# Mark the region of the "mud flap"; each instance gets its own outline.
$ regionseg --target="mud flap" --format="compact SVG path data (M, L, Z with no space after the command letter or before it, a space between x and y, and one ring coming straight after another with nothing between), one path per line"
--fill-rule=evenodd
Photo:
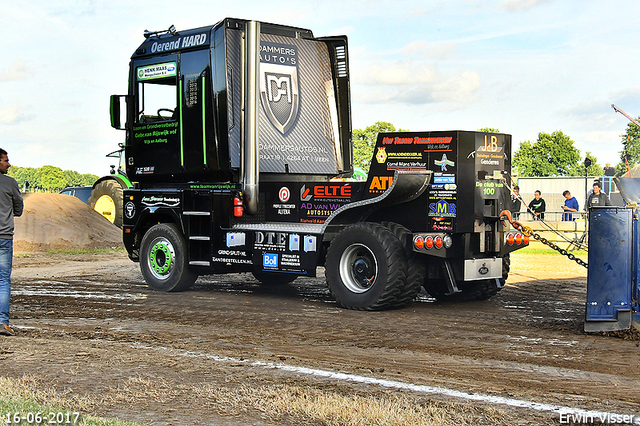
M447 287L448 292L444 295L448 296L462 291L458 289L456 282L453 272L453 270L448 260L443 261L443 265Z

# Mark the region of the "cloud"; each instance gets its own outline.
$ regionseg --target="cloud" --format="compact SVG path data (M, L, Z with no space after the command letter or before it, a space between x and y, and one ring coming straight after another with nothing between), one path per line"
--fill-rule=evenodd
M506 0L496 7L505 10L509 12L519 12L531 9L542 4L550 2L554 0Z
M448 59L457 48L456 43L448 42L431 44L424 40L415 40L403 46L400 52L402 55L409 56L422 56L423 58L426 56L440 60Z
M416 40L407 44L401 49L401 53L404 55L408 55L416 53L419 53L425 50L428 46L428 42L424 40Z
M25 80L26 78L35 73L31 70L26 67L26 61L20 60L15 60L7 69L1 70L0 68L0 81L12 81Z
M353 34L357 30L352 26L347 26L333 30L332 29L328 35L329 36L350 35Z
M0 108L0 123L10 125L15 124L32 119L34 117L31 115L26 113L30 108L29 106L25 107L21 107L18 103L14 103L4 108Z
M394 63L375 64L364 70L354 81L358 84L367 87L357 94L360 101L383 103L397 103L413 105L422 105L432 103L442 103L447 104L449 108L460 108L478 100L481 81L479 74L472 71L463 71L453 75L444 75L433 65L424 62L404 61L399 61Z

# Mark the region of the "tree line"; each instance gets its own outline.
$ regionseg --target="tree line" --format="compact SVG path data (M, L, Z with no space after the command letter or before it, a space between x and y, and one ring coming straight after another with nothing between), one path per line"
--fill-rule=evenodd
M540 132L536 141L532 142L528 140L521 142L519 147L512 155L512 171L522 177L591 176L601 176L605 174L604 168L598 163L597 158L588 150L583 158L580 150L575 147L575 142L568 136L559 130L551 133ZM409 130L397 129L392 123L379 121L363 129L356 129L352 130L354 165L368 172L378 134L382 132L405 132ZM615 167L615 176L622 176L631 168L640 163L640 127L632 123L628 123L625 134L621 134L623 149L620 153L620 161ZM482 132L499 133L498 129L488 127L477 130ZM591 163L585 171L585 158L589 159Z
M9 168L8 175L14 178L18 182L19 186L27 191L33 191L56 192L68 186L79 186L92 185L98 179L98 175L88 174L81 174L75 171L69 170L64 171L58 167L46 165L39 168L13 166Z

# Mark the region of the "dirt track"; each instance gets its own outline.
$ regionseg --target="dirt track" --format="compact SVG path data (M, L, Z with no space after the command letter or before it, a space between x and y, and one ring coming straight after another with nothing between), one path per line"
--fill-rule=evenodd
M450 401L480 407L491 406L505 414L479 424L558 424L558 413L469 401L439 394L428 394L418 389L401 390L308 375L301 367L480 394L609 413L640 414L640 341L582 333L587 270L559 256L514 255L508 287L488 302L441 304L425 296L404 310L378 312L361 312L338 309L326 290L323 278L301 279L280 288L262 288L249 274L201 277L193 291L168 295L147 290L137 266L124 255L35 255L15 260L13 278L12 321L20 332L18 337L0 340L0 360L12 368L4 373L14 378L28 373L59 389L80 396L102 395L102 401L91 409L97 414L158 424L298 424L295 419L271 418L256 407L239 410L211 397L227 388L285 383L372 395L401 392L419 400ZM135 401L117 397L121 392L137 395Z

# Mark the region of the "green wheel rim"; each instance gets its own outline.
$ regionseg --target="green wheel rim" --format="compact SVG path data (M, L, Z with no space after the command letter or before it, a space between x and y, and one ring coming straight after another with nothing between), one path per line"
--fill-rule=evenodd
M158 279L166 279L171 273L175 265L175 251L173 245L165 238L157 238L152 243L148 260L148 266L154 276Z

